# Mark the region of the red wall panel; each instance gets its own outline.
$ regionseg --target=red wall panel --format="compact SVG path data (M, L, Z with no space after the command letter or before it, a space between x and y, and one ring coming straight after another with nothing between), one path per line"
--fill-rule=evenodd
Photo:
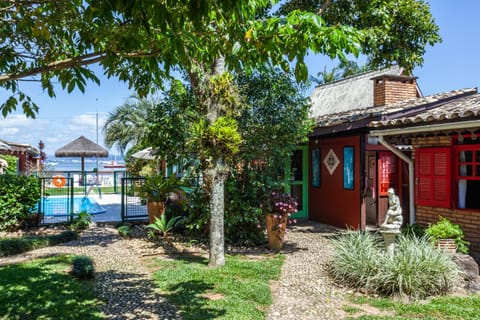
M310 158L312 149L317 148L321 150L321 156L320 187L312 187L311 182L311 173L309 184L309 219L316 221L341 227L349 227L358 228L360 225L361 207L360 198L360 179L361 175L360 160L360 136L354 136L350 137L344 137L313 140L310 143ZM354 146L354 190L345 190L343 184L343 148L346 146ZM341 162L331 175L323 161L331 148Z

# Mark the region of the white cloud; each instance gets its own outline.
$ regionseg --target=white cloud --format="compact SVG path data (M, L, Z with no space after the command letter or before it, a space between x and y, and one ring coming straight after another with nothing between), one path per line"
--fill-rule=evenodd
M82 135L96 142L96 114L85 113L80 115L57 115L49 117L45 117L39 116L35 119L31 119L19 114L10 115L6 118L0 119L0 139L12 142L29 144L38 148L38 143L41 139L45 144L45 150L48 155L53 155L56 150L66 144ZM105 119L99 116L99 144L103 146L103 138L102 127Z
M8 127L10 128L1 128L0 131L0 137L3 136L12 136L18 133L20 129L16 128ZM8 139L3 139L6 140Z

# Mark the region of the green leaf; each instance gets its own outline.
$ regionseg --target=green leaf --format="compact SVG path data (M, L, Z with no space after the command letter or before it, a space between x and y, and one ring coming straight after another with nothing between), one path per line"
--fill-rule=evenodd
M303 82L307 81L308 77L308 70L304 62L303 61L301 62L297 62L295 66L295 77L297 81L301 81Z
M237 41L236 41L233 46L232 49L232 54L237 55L241 48L241 44Z
M70 93L74 90L75 86L75 82L74 80L70 80L69 84L68 82L67 92Z

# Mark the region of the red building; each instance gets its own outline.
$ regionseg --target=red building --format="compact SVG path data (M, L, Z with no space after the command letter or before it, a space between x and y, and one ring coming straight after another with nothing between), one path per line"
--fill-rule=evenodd
M378 143L378 139L371 136L369 124L373 121L398 117L408 112L414 112L416 108L398 101L420 98L421 94L414 77L402 75L402 68L395 67L388 69L360 74L346 79L317 87L311 95L313 112L316 122L316 127L310 136L308 150L309 168L308 191L308 219L337 226L363 229L379 226L383 221L388 205L387 189L393 186L402 201L405 223L409 222L412 205L410 201L408 164L386 147Z
M372 122L371 127L375 129L370 134L377 136L385 146L394 148L400 144L408 144L412 151L405 155L413 163L415 182L410 191L415 194L415 222L426 227L430 223L434 223L442 216L461 226L464 231L466 240L470 242L471 255L479 259L480 255L480 96L475 88L435 95L409 103L414 106L423 101L420 107L423 111L413 115L409 114L393 119L383 119L379 121ZM398 150L399 156L404 152Z
M22 144L0 140L0 142L4 147L0 148L0 155L4 154L7 155L13 156L18 158L17 163L17 172L24 174L34 171L40 171L40 166L39 151L35 148L30 145L26 144Z

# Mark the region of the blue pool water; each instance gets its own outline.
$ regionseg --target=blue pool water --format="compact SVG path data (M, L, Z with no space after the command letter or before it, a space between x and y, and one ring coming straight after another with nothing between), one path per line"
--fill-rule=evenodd
M62 197L52 196L50 197L46 197L42 199L40 205L41 211L45 216L49 216L70 215L71 212L76 213L80 212L85 211L90 214L97 214L107 212L104 208L93 199L86 196L78 197L73 197L73 210L71 210L72 204L69 197Z

